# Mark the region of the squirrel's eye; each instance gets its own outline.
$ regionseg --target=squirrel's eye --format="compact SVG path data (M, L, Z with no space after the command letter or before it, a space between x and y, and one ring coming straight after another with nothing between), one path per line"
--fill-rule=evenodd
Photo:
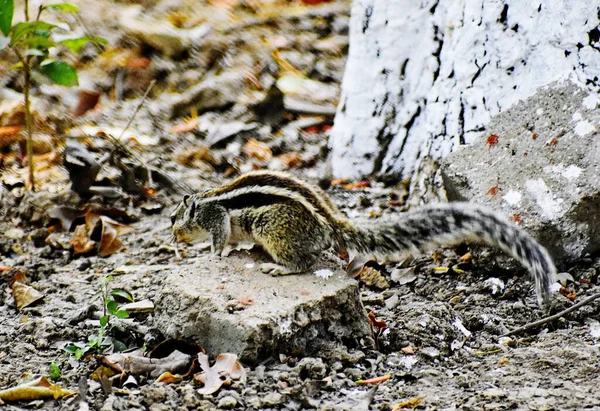
M173 226L175 224L176 220L176 215L171 215L170 219Z

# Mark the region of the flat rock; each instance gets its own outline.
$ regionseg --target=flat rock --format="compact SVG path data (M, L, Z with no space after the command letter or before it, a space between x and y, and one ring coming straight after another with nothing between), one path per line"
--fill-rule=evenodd
M361 302L357 282L346 275L336 263L324 259L315 265L315 269L329 268L334 273L326 279L310 273L275 277L261 272L257 260L235 254L224 258L204 254L198 258L184 260L181 266L166 273L165 286L156 304L155 326L168 337L194 339L212 355L227 352L237 353L243 361L252 362L279 353L308 353L324 341L341 341L355 345L363 339L362 343L371 344L370 331L366 314Z
M600 114L596 109L600 99L569 80L552 84L540 90L534 95L493 118L487 127L484 138L448 156L444 162L442 173L449 201L466 200L498 209L535 236L548 249L557 263L573 260L600 250L600 179L600 136L598 130Z

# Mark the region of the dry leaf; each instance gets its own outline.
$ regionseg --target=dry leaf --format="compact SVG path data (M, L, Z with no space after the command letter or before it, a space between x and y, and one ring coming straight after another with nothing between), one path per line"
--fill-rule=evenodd
M387 375L382 376L364 380L360 380L356 381L356 384L363 385L374 384L378 384L388 380L391 378L391 374L387 374Z
M405 401L395 404L393 408L392 407L392 411L397 411L403 408L409 408L414 409L420 406L424 397L422 396L418 396L420 397L415 397Z
M254 138L250 138L242 148L242 152L250 158L254 158L260 161L264 162L268 161L273 157L271 149L264 143L260 142Z
M494 134L490 134L487 138L486 140L486 144L490 147L494 146L494 145L498 144L499 138L498 136Z
M361 281L366 285L370 287L374 287L380 289L386 289L390 287L389 283L380 271L372 267L368 266L362 269L359 274Z
M0 390L0 400L6 402L29 401L52 398L57 399L68 396L76 395L77 391L67 390L57 385L52 384L49 380L44 377L41 377L34 380L10 389Z
M303 162L302 157L296 152L289 152L275 157L275 159L279 161L283 166L283 167L287 169L298 166Z
M208 356L202 353L198 353L198 359L199 363L204 372L195 375L194 379L205 385L197 391L201 394L208 395L220 390L221 386L231 384L231 380L238 380L245 381L246 377L246 372L242 365L237 360L237 355L229 353L219 354L214 365L210 367Z
M486 193L487 195L494 196L500 191L500 188L497 186L492 186Z
M55 219L59 221L63 230L70 231L74 221L78 219L82 219L85 215L85 211L80 210L76 208L63 206L56 206L51 208L47 211L47 215L52 219Z
M75 229L70 245L74 252L74 254L86 254L94 249L96 243L88 237L88 231L85 225L78 225Z
M380 320L377 320L375 315L373 312L369 312L368 315L369 322L371 326L373 326L377 328L381 331L387 329L387 325L384 321Z
M458 260L463 263L467 263L472 261L472 254L469 252L467 252L467 253L461 256Z
M345 183L344 188L348 190L359 188L365 188L370 187L370 182L365 180L366 181L362 181L346 184Z
M73 111L73 116L78 117L82 115L88 111L95 108L100 100L101 93L96 91L84 90L79 90L79 96L78 103Z
M117 252L123 248L123 244L118 237L134 231L132 226L122 224L106 216L98 214L94 212L89 211L86 214L86 224L90 233L90 239L99 241L99 255L103 257L110 255Z
M182 380L182 377L173 375L171 372L167 371L162 374L157 378L156 382L171 383L178 382Z
M192 356L175 350L169 356L162 358L151 358L143 356L141 349L128 353L115 353L108 356L102 357L102 362L106 365L122 373L141 374L148 374L152 377L156 378L167 371L175 372L186 367L190 363Z
M198 120L195 118L191 118L193 119L186 120L182 123L174 125L169 131L171 134L175 134L192 131L198 127Z
M415 352L415 347L409 345L409 346L404 347L400 350L404 353L407 354L414 354Z
M28 306L43 298L44 295L32 287L21 282L17 281L12 284L12 294L14 298L17 309L19 311Z

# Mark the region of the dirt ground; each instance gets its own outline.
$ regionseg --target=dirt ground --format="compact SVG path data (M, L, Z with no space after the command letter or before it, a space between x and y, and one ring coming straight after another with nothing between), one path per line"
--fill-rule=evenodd
M167 385L143 374L123 387L115 377L110 388L91 378L100 361L90 354L78 360L63 349L67 343L85 344L99 329L102 306L95 298L102 277L112 274L111 287L128 290L137 301L156 300L163 287L161 271L185 263L176 257L170 237L170 214L184 192L214 185L231 175L254 168L284 169L321 186L326 175L327 131L333 116L314 112L336 104L347 51L348 0L307 9L295 2L273 1L262 9L255 2L220 2L215 27L202 46L168 57L124 28L125 23L111 23L128 3L95 1L93 7L82 8L82 19L120 48L112 54L127 53L129 61L151 60L145 68L118 68L92 52L80 61L82 78L103 93L102 107L84 116L73 130L89 127L117 131L123 128L152 78L160 79L129 131L136 139L126 144L149 165L172 178L155 180L152 186L138 175L133 188L118 179L127 167L117 161L105 165L96 180L103 187L117 187L126 193L115 199L96 194L83 199L70 192L71 181L61 162L48 162L48 172L40 171L41 189L32 195L24 187L24 165L12 157L16 146L3 147L0 228L0 391L41 375L49 376L49 363L56 363L61 373L58 384L83 394L57 400L36 400L0 405L1 410L182 410L211 409L262 410L275 409L366 410L433 409L492 410L514 409L559 410L600 409L599 374L600 304L596 302L558 320L513 338L501 335L548 314L536 305L531 279L521 267L487 249L462 245L410 258L397 271L393 265L377 266L388 284L360 284L365 313L372 312L386 328L375 336L378 349L330 343L309 354L274 355L258 364L247 365L247 379L206 396L190 378ZM133 227L133 232L119 237L125 247L103 258L95 251L76 254L71 243L73 230L56 230L57 222L47 214L53 206L87 207L94 202L118 211L118 220ZM388 186L374 181L349 187L331 186L326 192L353 219L402 212L403 185ZM172 131L196 115L181 101L172 102L170 93L183 93L199 81L221 77L224 72L243 73L244 90L236 100L199 112L199 125L190 131ZM566 268L564 295L556 296L555 312L578 301L597 291L599 258L587 258ZM288 64L329 92L326 96L303 94L287 83L286 93L314 105L310 115L266 98L270 82L290 71ZM114 322L110 335L119 347L153 347L164 339L150 312L132 315L132 320ZM184 19L193 28L203 23L214 4L140 2L153 18ZM41 116L56 129L60 113L77 101L77 92L47 87L36 90ZM18 311L8 282L18 270L27 276L28 284L45 296L42 300ZM268 126L223 137L223 144L198 131L203 122L251 124L257 118ZM113 147L100 137L89 140L88 149L99 158ZM21 91L18 77L13 75L1 84L5 89ZM265 62L250 58L262 47L280 49L279 53L266 52ZM281 112L276 119L262 116L260 103L267 101L268 112ZM121 75L123 101L116 101L115 83ZM188 255L210 252L190 245L181 248ZM378 384L360 385L356 381L389 376ZM217 83L221 89L233 94L239 85ZM122 154L131 168L137 160ZM252 262L251 253L236 251ZM470 251L473 258L458 260Z

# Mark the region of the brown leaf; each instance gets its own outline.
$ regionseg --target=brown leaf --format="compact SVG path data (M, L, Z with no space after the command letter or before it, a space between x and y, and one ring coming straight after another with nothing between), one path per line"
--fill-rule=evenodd
M250 138L242 148L242 152L250 158L254 158L260 161L269 161L273 157L271 149L264 143L260 142L254 138Z
M522 220L519 214L515 213L510 216L509 219L510 220L516 223L516 225L521 226L522 224Z
M17 281L12 284L12 294L14 298L17 309L19 311L28 306L43 298L44 295L32 287L21 282Z
M366 180L365 180L363 181L362 181L346 184L344 186L345 189L350 190L360 188L365 188L370 187L370 182Z
M167 371L174 373L186 367L190 362L192 357L179 351L173 351L169 356L162 358L151 358L143 356L141 350L136 350L129 353L115 353L108 356L102 357L102 362L106 365L120 372L135 374L148 374L152 377L156 378Z
M402 402L396 403L392 409L392 411L399 411L400 409L407 408L413 409L413 410L418 407L422 404L423 396L418 396L420 397L414 397Z
M86 90L80 90L78 102L76 106L73 111L73 116L78 117L82 115L88 111L95 108L100 100L101 93L96 91Z
M283 166L283 167L287 169L298 166L303 162L302 157L296 152L289 152L275 157L275 159L279 161Z
M198 126L198 120L194 118L191 119L187 120L186 120L182 123L177 124L172 127L169 132L172 134L177 134L191 131L197 128Z
M493 186L488 190L486 194L491 196L495 196L500 190L501 189L497 186Z
M157 378L156 382L171 383L178 382L182 380L182 377L173 375L170 371L166 371Z
M390 379L391 378L391 374L387 374L387 375L382 376L364 380L360 380L356 381L356 384L362 385L373 384L378 384L386 381Z
M381 320L377 320L375 315L372 311L368 313L369 322L371 325L377 328L381 331L385 330L387 328L387 324L383 321Z
M53 384L44 377L41 377L34 380L9 389L0 390L0 400L7 402L30 401L53 398L56 399L74 395L78 392L64 389L62 387Z
M106 216L89 211L86 215L86 224L90 233L90 238L93 240L99 240L99 255L103 257L110 255L117 252L123 248L123 244L118 237L134 231L132 226L122 224Z
M490 134L487 138L486 140L486 144L490 147L494 146L494 145L498 144L499 138L498 136L494 134Z
M75 229L73 236L71 240L70 245L76 255L79 254L85 254L93 250L96 244L93 240L90 239L88 235L88 231L85 225L78 225Z
M245 381L246 377L246 372L242 365L237 360L237 355L229 353L220 354L217 358L214 365L210 368L208 356L202 353L198 353L198 359L199 363L204 372L194 376L195 380L203 383L204 387L197 391L201 394L208 395L219 390L221 386L231 384L231 380L238 380Z
M359 273L361 282L370 287L374 287L380 289L386 289L390 287L389 283L380 271L370 266L366 266Z
M86 214L85 211L80 210L76 208L63 206L56 206L51 208L47 211L47 215L51 218L59 221L63 230L70 231L73 224L75 220L83 218Z

